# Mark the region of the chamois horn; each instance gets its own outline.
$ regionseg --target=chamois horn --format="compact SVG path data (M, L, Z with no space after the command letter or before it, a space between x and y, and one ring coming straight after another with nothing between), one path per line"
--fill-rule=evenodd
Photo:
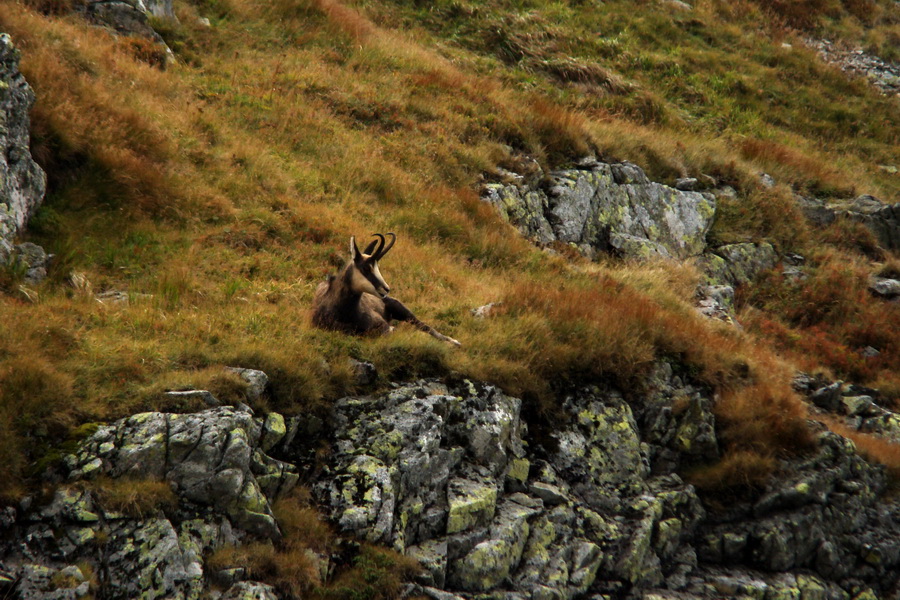
M380 254L385 245L386 241L384 236L379 233L373 233L372 236L378 238L377 245L373 251L369 253L370 255L370 260L376 261L380 258ZM373 245L377 243L373 241Z
M379 260L385 256L391 249L396 241L396 235L390 231L387 235L391 237L391 241L384 247L378 252L376 254ZM381 240L384 240L383 235Z

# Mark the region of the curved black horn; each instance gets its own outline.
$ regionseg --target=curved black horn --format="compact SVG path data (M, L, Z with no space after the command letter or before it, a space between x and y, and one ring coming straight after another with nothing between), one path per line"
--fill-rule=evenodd
M386 241L383 235L378 233L374 233L373 236L379 238L379 244L376 248L370 255L370 260L378 260L385 245Z
M383 258L390 250L393 246L396 241L396 235L390 231L387 235L391 237L391 241L387 245L387 246L382 249L378 255L378 259Z

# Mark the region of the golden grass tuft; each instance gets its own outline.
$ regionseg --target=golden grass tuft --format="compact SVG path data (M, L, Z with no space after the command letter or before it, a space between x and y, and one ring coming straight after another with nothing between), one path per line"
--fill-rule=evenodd
M411 579L421 569L416 561L386 549L365 544L355 552L349 564L339 565L332 579L328 579L319 556L328 557L335 553L337 540L329 527L309 504L309 494L304 488L297 488L293 493L275 503L274 511L284 536L277 542L254 542L219 549L208 558L206 563L211 571L240 567L247 569L250 577L263 580L275 586L282 593L291 597L299 597L310 594L336 600L393 600L399 597L403 584Z
M714 464L695 469L686 474L686 480L710 498L716 498L723 502L733 497L745 497L761 490L777 470L777 460L769 454L763 454L750 450L727 451L722 459Z
M178 504L178 499L168 482L151 479L140 479L124 477L115 479L103 477L91 481L88 485L99 505L107 511L119 512L129 517L141 519L148 518L160 511L166 512L175 509Z
M829 429L835 433L853 441L857 449L863 457L870 461L884 466L894 486L900 485L900 445L885 439L853 429L833 418L821 419Z

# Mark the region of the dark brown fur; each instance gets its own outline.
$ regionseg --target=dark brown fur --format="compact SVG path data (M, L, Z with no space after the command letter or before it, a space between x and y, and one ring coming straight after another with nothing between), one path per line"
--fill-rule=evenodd
M356 334L385 334L392 330L391 321L406 321L436 338L459 346L459 342L438 332L418 319L412 312L399 301L387 295L388 288L377 269L377 258L384 257L371 244L364 255L356 249L355 241L351 238L351 259L338 276L331 276L317 287L313 302L313 324L320 328L338 330ZM384 295L380 297L371 291L384 290Z

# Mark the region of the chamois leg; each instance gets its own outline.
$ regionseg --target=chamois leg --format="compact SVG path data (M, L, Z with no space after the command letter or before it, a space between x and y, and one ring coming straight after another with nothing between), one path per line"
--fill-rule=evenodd
M425 323L419 320L408 308L399 301L390 297L382 297L386 310L386 316L388 320L393 319L410 323L419 329L442 341L461 346L460 342L450 337L444 335Z

